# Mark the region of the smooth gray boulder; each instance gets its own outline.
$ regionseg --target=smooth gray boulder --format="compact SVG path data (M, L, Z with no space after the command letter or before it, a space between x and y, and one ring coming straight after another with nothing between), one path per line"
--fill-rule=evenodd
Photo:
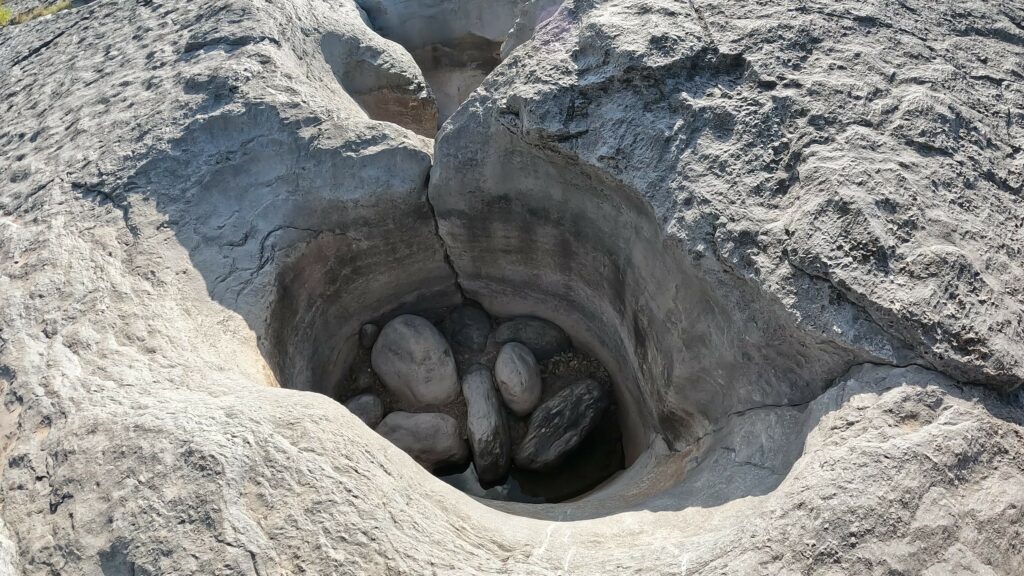
M442 330L453 348L458 347L477 352L482 351L486 345L491 329L491 320L487 312L478 307L469 305L459 305L449 314L442 323Z
M411 413L398 411L388 414L376 428L377 433L408 454L425 468L433 472L441 472L456 468L466 463L470 454L468 446L460 434L458 423L449 415L438 413Z
M514 458L515 465L528 470L543 470L556 465L576 447L598 423L604 411L609 406L610 400L607 392L597 381L583 380L572 384L547 400L536 409L530 417L525 438L515 447Z
M511 342L502 346L494 366L494 378L505 404L512 412L521 417L529 414L537 405L540 400L542 392L542 383L539 368L533 355L527 347L517 342Z
M537 360L541 362L545 361L556 355L570 350L572 346L571 340L561 328L553 323L539 318L529 317L522 317L513 319L502 324L494 331L495 339L500 344L505 344L511 342L518 342L529 348Z
M458 396L459 388L456 367L450 347L440 332L427 319L412 315L402 315L392 320L383 328L374 345L371 354L371 365L383 384L409 408L415 407L440 406L452 401Z
M468 440L473 456L473 462L478 479L484 488L501 484L507 477L511 461L511 448L510 437L500 396L489 369L485 366L477 365L469 369L462 382L462 392L467 406L467 418Z
M383 403L377 395L369 393L364 393L356 396L348 400L344 403L346 408L365 423L369 428L375 428L381 421L384 415L384 410Z
M486 348L491 331L491 320L487 312L478 307L469 305L461 305L452 310L442 323L441 328L451 347L460 373L468 369L480 359Z

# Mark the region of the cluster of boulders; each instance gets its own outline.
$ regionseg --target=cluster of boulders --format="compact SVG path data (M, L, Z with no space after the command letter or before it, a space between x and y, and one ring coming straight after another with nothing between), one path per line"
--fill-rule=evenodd
M451 311L436 325L424 317L406 314L391 319L381 328L374 324L364 324L359 335L360 344L369 355L370 371L355 375L356 395L344 402L348 409L426 468L438 474L459 472L472 460L477 478L482 486L496 486L506 481L512 467L535 471L548 470L562 462L598 424L612 400L606 384L590 378L547 380L542 377L542 364L560 355L575 353L570 339L560 327L539 318L518 317L496 325L488 313L479 307L464 304ZM375 377L379 384L373 387L368 381Z

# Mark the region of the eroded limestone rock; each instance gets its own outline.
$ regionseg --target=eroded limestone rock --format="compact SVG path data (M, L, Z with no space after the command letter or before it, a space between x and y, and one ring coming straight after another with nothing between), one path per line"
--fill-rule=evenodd
M358 0L373 25L384 36L404 46L422 69L437 102L439 122L446 120L500 61L501 45L516 22L520 0L421 0L413 2L402 0Z
M730 413L762 405L807 403L855 363L924 364L962 380L1008 390L1024 382L1024 295L1018 290L1024 270L1017 248L1000 230L1021 229L1021 125L996 112L1020 49L1019 9L1006 16L1005 6L919 12L916 6L821 10L704 0L669 8L667 1L638 11L623 2L565 6L536 29L535 37L512 52L453 118L439 137L429 192L451 259L466 290L498 316L534 313L567 328L583 349L604 350L609 371L631 393L622 397L626 413L655 415L629 434L635 457L652 433L666 436L675 449L689 445ZM986 30L1015 40L984 42L991 55L961 61L961 45L986 36ZM939 37L953 38L933 55L942 63L919 57ZM851 95L850 86L872 86L871 94ZM916 32L895 23L911 20Z
M322 56L329 65L337 80L349 94L371 118L397 124L424 136L431 137L436 133L438 110L435 99L411 55L392 49L382 37L370 42L356 36L334 33L326 33L321 41Z
M1022 382L1020 227L1023 9L1013 1L772 3L713 0L572 2L505 60L439 140L430 193L438 224L424 198L433 145L407 130L369 117L323 59L324 34L351 35L403 59L399 45L380 41L351 2L217 0L163 3L98 0L0 32L0 336L0 492L0 573L21 575L358 573L602 574L610 568L648 574L826 573L1021 574L1024 413L1019 395L998 395ZM424 298L453 306L459 299L445 245L465 291L501 316L544 313L601 356L622 390L625 411L659 439L616 479L577 503L493 508L453 492L351 417L330 396L356 346L357 321Z
M562 4L564 0L523 0L518 9L515 23L502 44L500 52L502 59L508 57L513 50L533 37L537 27L552 17Z

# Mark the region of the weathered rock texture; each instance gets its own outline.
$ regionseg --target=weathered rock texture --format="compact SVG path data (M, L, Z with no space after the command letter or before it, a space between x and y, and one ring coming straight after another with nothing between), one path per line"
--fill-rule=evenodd
M418 76L399 45L379 39L350 0L155 2L97 1L0 32L0 454L0 574L595 574L898 573L1019 574L1024 572L1024 414L1020 395L999 395L1022 381L1022 185L1024 9L1010 0L822 2L570 0L505 60L445 125L426 197L432 142L406 129L371 118L325 57L324 40L332 34L360 46L413 104ZM440 482L323 393L336 395L366 320L460 302L461 290L498 314L534 314L559 324L611 369L633 446L631 468L578 503L486 506Z
M414 60L405 51L397 50L383 38L368 41L366 37L327 32L322 38L320 44L324 59L330 66L337 80L344 89L363 109L371 118L395 123L427 137L433 136L436 132L438 116L437 104Z
M530 312L557 322L601 359L619 383L625 409L646 425L630 434L643 447L651 434L663 434L677 449L705 433L723 415L760 405L806 403L854 363L930 366L957 379L1006 390L1024 381L1024 264L1018 239L1024 234L1022 125L1021 9L1006 1L954 8L892 2L764 5L751 2L607 2L567 4L539 28L534 39L504 62L439 135L429 194L464 291L500 316Z
M520 0L358 0L370 22L383 36L404 46L420 66L431 89L438 108L438 120L444 122L471 93L500 61L502 43L518 20L527 18L527 14L520 14ZM526 29L519 35L528 35L531 30Z

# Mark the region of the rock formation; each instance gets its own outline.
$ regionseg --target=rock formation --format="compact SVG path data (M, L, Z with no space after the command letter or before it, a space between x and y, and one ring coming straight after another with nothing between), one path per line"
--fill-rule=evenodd
M821 2L575 0L477 3L328 0L163 2L95 1L0 31L0 430L0 575L239 574L1017 574L1024 573L1024 397L1024 204L1024 8L1012 0ZM499 317L535 316L554 323L610 370L624 428L629 468L582 499L558 504L497 503L475 499L439 481L332 398L357 353L362 324L413 310L455 307L471 298ZM472 6L495 7L495 30L475 27ZM419 47L405 41L447 20L453 27ZM482 79L431 140L434 126Z
M466 303L449 310L420 310L421 315L402 314L387 322L375 340L377 322L364 323L358 333L361 350L357 352L336 397L353 414L446 482L478 495L516 502L560 502L583 494L623 469L621 428L614 413L615 403L607 393L609 374L595 359L572 347L565 333L557 326L537 318L523 317L499 320L501 327L493 331L491 315L475 304ZM528 346L508 338L518 336L540 351L558 349L562 352L539 365ZM498 340L507 340L492 366L478 362ZM463 438L470 446L473 470L467 473ZM449 390L449 378L454 373L461 381L461 390ZM590 433L601 424L605 427L596 434ZM520 327L515 330L501 330L507 326ZM542 397L549 398L538 410Z
M360 5L377 31L383 36L400 44L407 49L421 69L430 87L439 112L437 119L443 123L475 89L500 60L503 41L518 20L528 18L528 14L519 12L520 0L360 0Z

